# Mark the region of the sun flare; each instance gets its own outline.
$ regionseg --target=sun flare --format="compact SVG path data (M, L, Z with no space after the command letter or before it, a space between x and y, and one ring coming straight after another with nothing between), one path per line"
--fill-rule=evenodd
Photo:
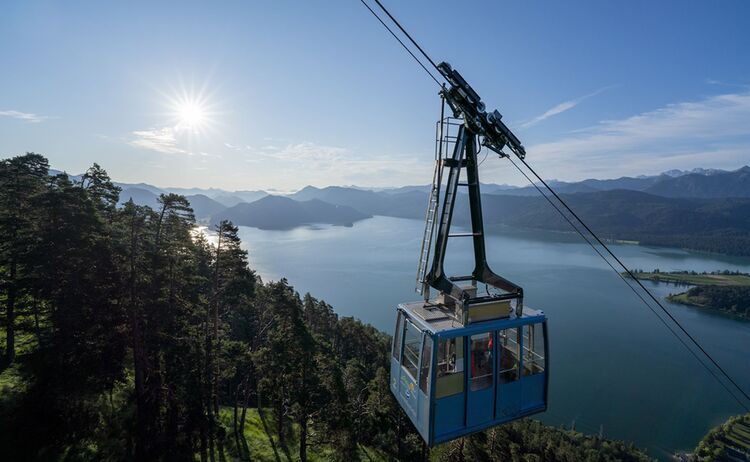
M176 110L179 121L177 125L183 128L195 131L201 128L207 122L207 111L198 101L185 101L177 106Z
M210 113L207 107L206 103L196 98L184 98L173 103L173 114L176 120L176 124L175 129L179 131L199 132L206 128L210 121Z
M205 87L198 89L182 85L181 88L175 89L171 93L165 93L167 116L171 119L170 124L173 131L177 134L181 133L193 137L193 135L202 135L212 130L215 126L216 106L212 101L211 94L206 92Z

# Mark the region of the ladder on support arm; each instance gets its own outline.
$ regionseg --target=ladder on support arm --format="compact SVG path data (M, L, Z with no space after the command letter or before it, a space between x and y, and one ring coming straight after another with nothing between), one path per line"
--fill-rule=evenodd
M425 278L428 264L431 245L435 227L435 218L438 206L439 200L442 166L442 159L438 158L436 161L435 167L426 215L424 232L421 247L416 282L416 291L421 295L425 296L425 299L429 299L429 286L425 282Z
M517 316L521 314L523 293L522 288L495 273L490 269L486 259L477 155L480 145L477 135L472 126L463 118L447 117L440 120L436 165L426 215L425 229L417 274L417 291L429 302L431 288L437 289L438 293L453 299L466 323L469 306L495 301L514 300ZM470 275L448 277L443 268L449 238L469 237L473 240L475 267ZM450 233L454 209L460 185L466 187L471 217L471 232ZM476 290L478 282L502 291L498 294L477 295ZM459 284L469 282L474 290ZM466 173L466 179L461 181L462 171Z
M444 117L445 105L445 100L442 96L441 115L440 119L436 125L435 167L430 191L425 221L425 227L421 244L420 254L417 273L415 290L428 301L430 294L430 285L425 281L429 259L431 245L436 223L435 218L439 203L440 189L442 181L442 167L443 145L447 144L446 121Z
M435 166L429 196L425 220L425 227L420 249L415 291L428 300L430 296L430 286L426 279L432 240L437 224L436 217L439 206L443 167L445 167L443 155L448 152L457 139L456 135L452 133L451 128L457 128L460 124L455 118L445 118L444 112L445 108L445 99L442 103L440 120L436 123L435 152ZM447 194L453 197L454 192L451 188L447 188Z

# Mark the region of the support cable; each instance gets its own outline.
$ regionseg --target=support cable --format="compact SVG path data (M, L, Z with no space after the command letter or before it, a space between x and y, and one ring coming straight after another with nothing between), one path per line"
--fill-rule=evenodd
M596 246L550 198L510 157L507 157L511 163L528 181L537 191L565 220L586 242L601 258L622 280L628 287L690 353L729 394L746 412L750 410L736 395L720 378L700 357L685 341L652 306L644 297L614 266ZM737 388L742 392L741 388Z
M366 2L365 0L360 0L361 2L383 26L399 43L430 77L442 88L442 84L428 69L394 32ZM413 42L424 55L424 52L408 34L405 35ZM393 18L383 6L376 0L382 9L387 13L389 17ZM403 32L403 28L394 20L394 21ZM432 60L428 58L432 65L437 68Z
M401 25L396 19L383 5L379 0L374 0L378 5L388 16L414 45L436 70L440 71L436 64L430 57L411 36Z
M648 295L679 329L711 362L721 373L742 395L750 403L750 396L744 390L708 352L703 347L662 304L625 265L595 233L540 176L524 159L518 158L524 165L564 207L606 251L638 286ZM750 410L747 406L743 404L743 408Z

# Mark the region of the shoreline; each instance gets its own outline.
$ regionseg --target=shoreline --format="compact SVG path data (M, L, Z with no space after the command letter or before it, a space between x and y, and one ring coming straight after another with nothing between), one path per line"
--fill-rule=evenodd
M657 270L646 272L636 270L632 272L636 279L683 286L689 289L675 294L671 293L665 297L670 302L716 312L734 318L744 320L750 320L750 275L745 273L725 271L721 272L701 273L683 271L679 272L661 272ZM624 276L631 276L625 272Z

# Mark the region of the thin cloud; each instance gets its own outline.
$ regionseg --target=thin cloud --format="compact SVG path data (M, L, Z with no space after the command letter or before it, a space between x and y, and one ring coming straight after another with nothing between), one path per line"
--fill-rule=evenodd
M574 108L585 100L598 95L607 90L613 88L613 86L608 86L599 89L593 92L572 100L561 103L551 108L542 114L522 124L521 127L526 128L530 127L549 118L560 114Z
M726 82L714 79L709 78L705 80L705 83L709 85L729 87L737 88L746 89L750 88L750 85L745 84L731 83Z
M619 120L609 120L556 141L530 146L527 150L530 158L549 165L559 175L569 179L593 176L592 172L607 171L612 175L646 173L638 170L645 167L660 168L683 168L709 165L719 168L730 168L746 162L750 149L750 91L717 95L694 101L676 103Z
M22 120L29 123L39 123L55 117L41 115L13 110L0 110L0 116L10 117L17 119Z
M277 161L284 168L276 168L271 172L264 172L261 182L266 188L271 186L286 185L290 188L297 189L309 184L320 186L326 186L332 184L349 184L389 186L401 185L416 181L414 172L423 177L419 182L427 182L433 166L430 158L417 155L403 156L361 153L345 147L323 145L312 142L299 142L281 146L269 145L258 148L247 147L246 162L256 165L270 164L266 160Z
M346 157L349 152L346 148L331 146L320 145L312 142L302 142L289 144L283 147L268 145L257 149L247 146L251 156L269 157L275 159L289 161L314 162L321 162L338 160Z
M222 159L223 157L222 155L218 154L211 153L205 152L198 152L199 156L204 157L209 157L213 158Z
M184 154L188 152L183 149L178 147L174 129L170 127L157 128L157 129L133 131L132 134L134 139L130 140L129 144L136 147L152 150L158 152L170 154Z

